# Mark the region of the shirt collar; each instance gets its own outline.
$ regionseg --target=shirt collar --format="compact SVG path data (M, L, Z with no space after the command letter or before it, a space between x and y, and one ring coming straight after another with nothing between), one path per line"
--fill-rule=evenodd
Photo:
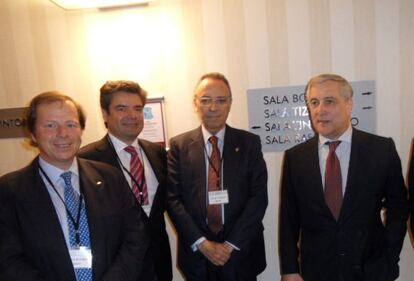
M202 132L205 146L206 145L209 143L209 139L212 135L204 126L203 124L202 127ZM224 142L224 138L226 126L224 126L221 130L216 133L215 135L218 139L218 142Z
M69 171L76 175L78 178L79 176L79 172L78 165L77 161L75 157L69 169L67 170L63 170L51 164L46 161L40 156L39 157L39 164L40 166L44 171L53 183L55 183L59 180L62 173Z
M351 143L352 136L352 132L353 130L351 124L346 131L338 138L338 140L344 143ZM324 145L327 142L334 141L321 135L319 135L319 145L320 147Z
M140 149L138 138L135 139L131 145L126 144L110 133L108 131L108 135L114 147L116 152L118 153L122 151L128 146L132 146L138 150Z

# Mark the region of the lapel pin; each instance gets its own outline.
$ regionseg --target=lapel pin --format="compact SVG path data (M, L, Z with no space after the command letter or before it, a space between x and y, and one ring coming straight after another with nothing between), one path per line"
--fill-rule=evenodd
M239 152L239 147L236 147L235 150L235 152Z

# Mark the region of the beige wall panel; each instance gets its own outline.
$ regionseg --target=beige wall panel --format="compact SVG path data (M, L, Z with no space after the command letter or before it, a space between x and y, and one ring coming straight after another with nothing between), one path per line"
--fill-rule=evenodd
M310 28L310 33L311 49L310 53L311 61L311 72L312 76L321 73L327 73L332 72L331 67L332 66L331 59L331 36L329 11L329 0L311 0L309 6L309 10L310 14L309 16L310 20L309 24Z
M298 85L305 84L311 74L311 61L310 52L311 54L310 28L309 1L301 0L286 1L287 19L288 49L289 71L290 85Z
M355 38L354 43L354 54L355 78L358 80L375 80L376 72L376 48L375 44L376 40L374 29L375 31L375 0L364 0L366 1L353 0L354 28L354 34Z
M202 42L204 46L206 65L206 72L217 71L227 75L227 67L226 43L226 37L224 25L223 5L221 0L202 0L203 20L203 33L204 39Z
M399 34L400 40L400 76L401 106L400 123L402 128L401 133L400 151L404 152L400 156L402 160L404 171L406 171L407 163L409 159L409 155L411 142L411 138L414 137L414 90L413 86L414 72L414 1L410 0L400 1L400 30ZM398 93L394 93L396 96Z
M20 81L18 65L18 55L14 38L15 37L12 22L13 16L9 9L10 3L3 1L0 4L0 38L1 42L0 47L0 78L2 79L0 85L0 96L1 100L0 104L0 108L9 107L19 107L21 102L20 98L22 94L20 88Z
M233 126L246 129L248 122L247 114L240 114L247 112L247 101L245 93L248 86L248 74L246 48L245 24L244 20L245 14L243 2L238 0L223 0L224 27L226 36L226 50L228 69L228 73L227 77L231 83L233 96L232 109L229 116L229 123Z
M352 1L334 0L330 0L330 15L331 45L332 67L332 72L342 75L351 81L355 79L354 54L354 39L355 41L353 23L353 5Z
M400 60L399 53L400 49L399 42L399 5L398 1L380 0L376 2L376 42L377 50L376 54L377 104L377 133L386 136L392 136L398 149L400 149L400 135L401 131L399 126L395 126L400 123L400 83L399 79L400 71Z

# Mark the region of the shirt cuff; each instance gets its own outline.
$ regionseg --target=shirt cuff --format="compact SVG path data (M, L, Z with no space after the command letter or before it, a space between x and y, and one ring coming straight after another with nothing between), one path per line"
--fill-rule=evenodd
M227 241L224 242L226 243L235 249L235 250L240 251L240 248L239 248L233 244Z
M191 247L194 253L195 252L198 250L198 247L196 247L207 239L203 236L204 237L201 237L194 242L191 246Z

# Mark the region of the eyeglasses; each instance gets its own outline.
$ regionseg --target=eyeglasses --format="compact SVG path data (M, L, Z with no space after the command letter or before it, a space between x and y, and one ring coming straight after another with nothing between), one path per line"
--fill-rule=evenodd
M209 106L213 104L213 103L217 105L222 106L227 105L227 104L231 99L231 97L219 97L215 98L211 97L197 97L196 99L198 100L201 106Z

